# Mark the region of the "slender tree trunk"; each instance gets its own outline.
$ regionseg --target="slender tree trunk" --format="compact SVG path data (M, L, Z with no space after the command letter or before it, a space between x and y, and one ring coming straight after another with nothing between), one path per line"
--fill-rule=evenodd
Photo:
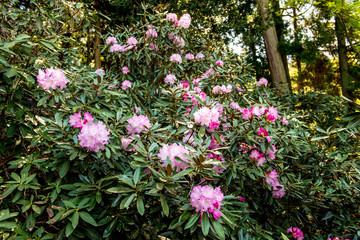
M340 76L340 80L342 91L342 95L350 99L353 99L353 95L351 90L350 89L349 82L351 81L351 77L348 70L349 69L348 65L348 61L346 49L345 34L344 26L341 22L341 18L337 14L335 17L335 27L338 46L338 52Z
M285 29L284 23L282 17L277 15L276 13L281 11L280 6L280 4L278 0L271 0L273 5L274 12L273 13L273 18L275 21L275 27L277 34L277 35L279 42L280 43L284 41L284 27ZM282 49L280 52L284 66L286 75L287 82L288 84L289 92L292 93L291 79L290 77L288 65L287 54L286 50Z
M278 89L280 94L289 94L289 88L287 80L286 71L282 57L280 52L278 48L278 39L275 27L273 23L272 17L269 13L269 0L257 0L258 6L259 7L262 20L264 28L263 35L267 56L269 63L272 80L274 84L276 89Z
M99 34L100 28L100 18L98 18L96 22L95 31L95 41L94 45L95 57L95 68L97 69L101 68L101 64L100 55L101 54L100 47L100 38Z

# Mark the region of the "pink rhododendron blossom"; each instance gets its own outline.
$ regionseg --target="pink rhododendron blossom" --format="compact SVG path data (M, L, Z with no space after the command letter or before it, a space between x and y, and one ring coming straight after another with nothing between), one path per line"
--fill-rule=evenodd
M61 90L67 87L66 86L66 85L69 81L66 77L62 70L58 69L53 69L52 67L45 70L39 69L39 73L37 77L37 79L39 86L43 88L43 90L48 90L51 88L55 90L58 86Z
M216 65L221 66L225 65L224 64L224 62L220 60L216 62Z
M218 121L212 121L211 123L210 121L209 128L214 129L218 129L220 124L220 122Z
M185 59L190 60L194 60L195 58L195 56L191 53L189 53L185 55Z
M289 123L287 119L285 118L287 117L283 117L281 123L283 125L288 125Z
M125 67L122 67L122 73L126 75L130 72L129 68L127 66L123 66Z
M132 45L136 45L138 42L136 38L135 37L131 37L127 39L127 44Z
M106 129L106 125L102 122L101 121L97 123L88 123L84 124L79 135L78 136L78 140L79 140L82 147L94 152L98 152L99 150L103 150L105 149L104 145L108 144L109 137L110 131Z
M188 167L188 165L182 162L176 160L175 157L178 157L185 162L189 162L185 154L189 155L190 151L183 146L183 145L175 143L171 144L173 145L168 145L166 144L161 148L159 153L158 156L161 160L159 160L163 163L162 166L166 168L167 165L166 162L168 156L170 160L172 168L174 169L176 165L177 168L176 171L178 172Z
M126 138L127 137L122 137L121 139L122 147L125 151L126 150L128 146L134 139L131 135L130 137Z
M127 120L127 121L129 124L126 128L128 132L128 134L133 134L140 133L146 129L147 129L151 128L151 124L149 118L146 116L142 115L136 116L138 115L134 115L133 117Z
M258 131L257 130L257 134L261 136L261 137L265 137L269 135L268 134L267 130L260 127Z
M166 19L170 21L175 22L177 21L177 15L174 13L169 13L166 15Z
M106 75L104 70L102 69L98 69L94 72L97 74L104 76Z
M181 64L182 63L182 59L180 55L178 54L173 54L170 56L170 60L171 62Z
M303 233L299 228L293 227L291 226L287 231L287 233L292 233L293 238L295 238L297 240L302 240L304 239L303 234Z
M217 219L221 217L221 212L217 210L213 210L213 213L212 213L215 220L219 220Z
M158 34L156 30L152 28L149 28L146 33L146 37L149 38L157 38L158 36Z
M204 54L200 52L200 53L197 54L195 58L196 59L204 59L205 57L205 55Z
M211 109L207 107L202 107L201 109L197 110L194 114L194 118L196 123L200 123L202 127L203 126L209 126L211 122L219 122L219 117L222 115L219 113L219 109L216 107L215 107Z
M214 88L213 86L212 92L215 93L219 93L221 91L221 87L219 86L215 86Z
M266 153L270 161L271 160L275 160L276 156L275 158L276 151L277 153L276 146L274 145L272 145L272 150L269 146L267 153Z
M132 83L128 80L126 80L122 82L122 90L126 91L125 90L132 87Z
M173 74L170 74L166 75L166 76L164 80L165 83L174 84L177 79L175 75Z
M279 183L276 184L278 185L272 185L273 188L272 193L272 197L275 198L281 198L285 195L286 191L282 188L284 188L284 185L282 185Z
M115 44L110 47L110 52L126 52L125 46L123 46L119 44Z
M149 47L150 49L155 51L158 52L159 50L158 46L154 43L152 41L149 45Z
M242 118L246 120L251 119L253 114L252 113L251 111L246 108L243 109Z
M207 212L212 213L215 211L219 211L222 204L222 200L224 199L224 195L221 191L220 187L214 188L210 186L202 186L198 185L192 189L190 196L191 198L191 203L192 207L194 207L196 212ZM216 213L216 221L221 215L221 213Z
M261 86L262 85L267 86L268 82L267 79L263 78L261 78L256 84L257 86Z
M106 44L108 45L113 44L118 44L117 39L114 37L108 37L106 40Z
M182 82L181 84L181 88L185 89L189 88L189 86L188 82Z
M186 29L189 28L191 21L191 16L188 14L184 14L179 20L177 26L181 27Z
M247 200L243 197L241 196L237 199L241 202L245 202Z
M349 239L345 239L333 238L335 239L328 238L328 240L351 240Z
M264 154L261 153L257 150L252 150L251 154L249 156L251 159L257 162L257 166L261 166L265 163L266 159L265 160Z
M279 184L279 183L277 179L279 177L276 171L276 169L275 169L271 171L269 171L267 172L265 178L266 182L270 185L273 186L273 185L275 186Z
M69 122L70 126L74 127L75 128L81 128L82 126L82 120L81 111L77 112L79 113L75 113L68 118L70 118Z

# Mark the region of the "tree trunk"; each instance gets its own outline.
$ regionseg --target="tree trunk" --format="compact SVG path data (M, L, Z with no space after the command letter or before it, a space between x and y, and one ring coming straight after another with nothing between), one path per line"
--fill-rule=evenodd
M335 15L335 26L336 34L338 45L338 53L340 73L340 79L342 91L342 95L350 99L353 99L353 94L351 90L349 85L351 80L351 77L348 70L349 69L348 64L348 60L346 50L345 35L345 31L344 26L341 22L341 19L339 15Z
M100 18L98 18L96 22L95 31L94 52L95 50L95 68L97 69L101 68L101 63L100 56L101 52L100 45L100 38L99 34L100 28Z
M293 25L294 29L295 41L297 43L299 42L299 38L298 29L297 18L296 7L292 7L293 11ZM296 64L298 72L298 80L300 76L302 71L301 66L301 59L299 55L296 55Z
M278 89L280 94L289 94L289 86L287 81L286 70L281 54L278 48L278 40L276 31L271 14L269 14L269 0L257 0L258 6L259 7L264 29L263 34L267 57L269 62L270 69L272 80L274 84L276 89Z

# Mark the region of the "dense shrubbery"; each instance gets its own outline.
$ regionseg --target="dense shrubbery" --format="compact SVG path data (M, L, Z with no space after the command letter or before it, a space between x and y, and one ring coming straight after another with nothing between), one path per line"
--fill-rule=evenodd
M253 82L250 68L241 58L202 38L194 38L191 33L189 16L166 15L163 11L153 15L144 11L142 22L127 28L120 28L104 36L103 52L108 68L97 70L77 65L69 56L69 64L61 63L61 71L52 53L44 53L45 62L36 62L35 68L14 71L16 65L6 53L2 55L3 74L2 98L5 103L1 113L6 122L1 140L3 156L7 157L3 163L0 223L3 238L26 239L120 239L155 239L162 235L173 239L200 239L206 236L210 239L273 239L302 238L300 228L306 239L324 239L337 237L357 239L359 235L359 191L356 185L359 180L358 127L341 129L339 125L319 125L315 129L309 126L310 120L304 120L303 113L293 109L298 106L294 97L288 101L278 97L267 87L264 78L257 84ZM30 36L20 35L17 39L1 45L2 51L18 56L29 54L26 48L33 43ZM10 152L6 149L9 143L18 145L17 151ZM26 85L27 95L23 95L19 84ZM53 48L57 47L56 42L51 42Z

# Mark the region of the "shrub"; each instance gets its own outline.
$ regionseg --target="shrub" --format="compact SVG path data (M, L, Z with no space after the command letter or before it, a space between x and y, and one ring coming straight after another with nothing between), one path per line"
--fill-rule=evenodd
M38 86L32 90L36 105L34 131L29 138L33 150L17 154L17 159L9 162L3 178L2 209L0 220L12 219L1 225L5 235L17 239L33 238L46 239L102 239L155 239L162 236L172 239L231 239L286 239L292 235L299 239L304 236L309 238L331 236L353 237L358 231L358 189L354 187L360 176L358 172L359 159L331 149L319 139L313 143L316 139L294 112L288 110L288 105L281 102L265 84L253 82L249 66L239 57L200 37L194 37L189 26L191 19L187 14L178 17L161 12L149 14L145 8L142 21L127 28L123 27L111 32L103 37L106 68L96 70L73 64L61 69L49 70L50 66L39 65ZM47 81L61 87L45 88ZM334 137L341 131L333 128ZM47 70L48 76L44 77L42 70Z

